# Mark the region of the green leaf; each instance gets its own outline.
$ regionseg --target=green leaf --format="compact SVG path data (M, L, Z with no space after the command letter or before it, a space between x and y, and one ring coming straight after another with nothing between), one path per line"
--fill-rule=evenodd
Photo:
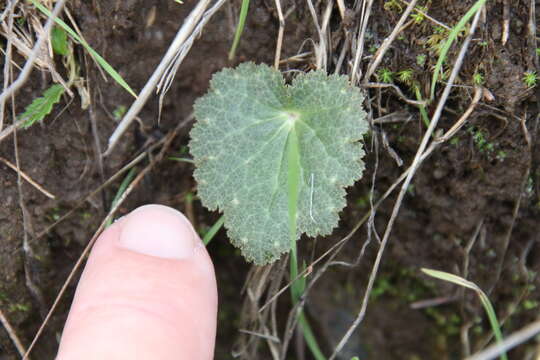
M51 42L53 50L55 53L63 56L67 55L68 51L67 33L61 28L57 26L54 26L51 32Z
M368 128L362 107L363 95L359 89L350 86L346 77L333 75L327 76L322 70L299 75L287 86L280 72L267 66L244 63L233 69L226 69L214 75L211 81L209 93L195 102L196 123L191 132L190 148L196 168L194 176L198 183L198 193L204 205L211 210L217 209L223 212L225 225L232 243L239 248L248 260L260 265L274 261L291 248L289 233L288 162L297 156L288 152L289 135L294 137L298 151L299 171L298 180L296 240L304 233L310 236L329 235L338 222L339 214L346 204L344 188L351 185L360 178L364 169L362 159L364 152L360 140Z
M44 92L43 97L39 97L33 100L31 104L26 107L24 112L19 116L19 119L24 120L23 128L28 128L36 122L41 121L50 113L54 105L59 102L60 99L65 90L60 84L54 84Z

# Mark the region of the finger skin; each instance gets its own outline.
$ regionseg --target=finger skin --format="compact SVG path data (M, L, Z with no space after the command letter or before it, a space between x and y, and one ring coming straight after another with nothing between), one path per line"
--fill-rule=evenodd
M123 248L120 242L123 227L130 226L135 220L130 221L131 214L112 225L99 237L91 253L82 276L63 332L57 360L115 359L158 359L162 360L197 359L213 359L217 310L217 291L213 265L203 244L190 226L173 219L170 208L153 205L137 209L136 223L144 227L145 221L159 224L156 229L167 228L181 241L194 241L193 252L181 259L147 255Z

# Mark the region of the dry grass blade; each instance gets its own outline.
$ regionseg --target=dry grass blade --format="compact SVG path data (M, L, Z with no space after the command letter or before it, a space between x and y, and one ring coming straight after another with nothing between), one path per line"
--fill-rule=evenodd
M6 317L5 317L4 313L0 310L0 322L6 331L21 357L24 356L24 355L26 351L19 338L15 332L13 328Z
M382 258L385 249L392 229L408 187L411 182L414 175L421 164L424 153L441 116L444 107L452 89L453 84L458 74L471 41L479 21L481 11L477 11L468 35L463 44L446 86L427 130L418 149L412 164L399 193L389 220L374 264L372 269L359 313L348 330L344 335L335 349L329 360L335 359L337 355L342 349L365 316L370 294L374 284Z
M16 172L25 180L31 185L46 196L52 199L56 198L53 194L46 190L29 176L21 170L17 168L17 166L6 159L2 157L0 157L0 161L1 161Z
M188 16L179 30L170 46L152 75L117 127L109 138L107 151L102 155L107 156L112 152L119 139L133 121L158 85L163 75L167 72L171 65L174 65L178 56L180 49L193 33L193 31L204 14L211 1L212 0L200 0Z
M15 81L6 89L0 94L0 103L4 102L13 94L25 84L33 68L35 62L43 45L48 39L48 35L54 23L54 19L60 14L65 4L66 0L58 0L56 3L51 16L47 21L44 27L43 34L36 42L22 70Z
M318 34L319 42L317 43L314 42L314 48L316 60L316 69L327 69L327 43L325 33L325 28L320 26L317 14L314 6L312 0L307 0L308 7ZM331 5L331 2L328 4Z
M400 18L398 22L389 36L385 38L381 46L377 51L373 59L369 65L363 81L364 83L368 82L370 78L374 73L392 43L403 29L403 25L411 12L414 8L418 0L414 0L410 2Z
M361 76L359 72L360 62L363 55L364 47L365 43L367 26L371 12L374 0L368 0L366 1L359 1L354 4L362 4L361 13L360 23L357 37L356 42L355 51L355 55L353 65L351 72L351 84L356 85ZM356 7L354 11L358 11L358 7Z
M532 338L540 333L540 321L537 321L508 336L499 344L495 344L490 346L484 350L472 356L465 359L466 360L489 360L494 359L499 356L503 353Z
M285 19L283 15L281 4L281 0L275 0L275 2L278 14L279 24L278 36L277 41L275 55L274 63L274 67L279 70L279 65L280 61L283 38L285 26Z
M11 73L12 71L11 67L12 47L12 38L7 38L7 41L5 51L3 73L4 78L3 85L3 92L8 88L11 77ZM6 8L2 14L2 18L0 22L7 27L8 32L11 32L13 28L14 19L14 10L16 2L12 0ZM4 125L5 107L5 101L0 101L0 133L2 130ZM6 26L4 20L9 14L8 24Z
M167 68L161 78L157 86L157 91L159 94L158 121L159 121L164 97L170 88L180 65L191 48L195 40L199 37L210 18L222 7L226 0L218 0L214 5L203 14L194 30L193 30L191 34L186 40L178 49L178 51L173 60Z

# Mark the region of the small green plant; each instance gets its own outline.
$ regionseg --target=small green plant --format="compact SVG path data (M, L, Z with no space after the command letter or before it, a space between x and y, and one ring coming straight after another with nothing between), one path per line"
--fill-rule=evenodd
M429 36L425 42L430 52L431 53L436 55L439 54L444 43L444 41L448 36L448 31L444 27L438 26L433 26L433 33Z
M400 71L397 73L399 81L404 84L410 86L412 85L413 75L413 70L411 69L407 69Z
M477 85L481 85L484 84L485 80L485 79L483 74L479 72L475 72L473 75L473 84Z
M29 305L21 303L16 303L12 304L9 304L8 309L8 311L12 313L15 312L28 312L31 308Z
M359 89L349 85L346 77L334 75L328 76L321 70L297 76L290 85L286 85L280 72L267 66L244 63L233 69L225 69L212 77L209 93L196 101L194 109L197 121L191 132L190 150L196 167L194 176L198 184L198 195L206 208L223 211L225 225L232 243L240 249L245 258L260 265L275 261L283 253L295 248L295 243L302 233L312 236L329 234L337 224L340 210L345 206L345 187L352 185L362 174L364 166L361 160L364 154L360 140L367 130L366 115L361 106L363 96Z
M505 151L501 150L499 150L496 155L497 160L501 161L505 160L508 155Z
M123 117L125 114L127 110L126 106L122 105L118 105L113 111L113 116L116 121L120 121Z
M488 141L487 136L483 130L477 129L476 129L472 127L468 129L470 130L469 131L472 135L473 141L476 147L480 152L487 153L492 152L494 149L494 144Z
M416 6L415 11L410 15L416 25L421 24L425 20L425 16L424 15L428 8L420 6Z
M528 71L524 73L523 80L524 84L528 87L533 87L537 85L538 80L538 76L536 72L537 71Z
M381 82L386 83L392 83L393 81L393 79L394 73L387 68L380 68L377 73Z
M191 132L190 148L195 166L194 176L198 184L198 196L208 209L223 211L223 216L213 227L217 230L224 224L232 244L240 248L242 256L258 265L268 264L279 258L283 252L290 251L290 278L294 280L291 286L292 304L298 304L306 286L306 279L297 277L305 266L299 267L295 243L303 233L312 236L329 234L337 224L340 210L345 206L345 189L361 177L364 167L362 160L364 153L360 140L367 129L366 115L362 107L363 95L358 88L350 86L346 77L335 75L328 76L324 71L316 71L298 76L287 86L280 72L267 66L244 63L233 69L226 69L214 75L211 81L209 93L196 101L194 110L197 121ZM304 313L299 311L298 323L307 344L316 360L325 360Z
M398 0L386 0L383 6L384 10L389 11L395 11L401 13L403 10L402 6Z
M427 55L425 54L419 54L418 56L417 54L416 61L417 65L421 66L422 68L425 64L427 59Z

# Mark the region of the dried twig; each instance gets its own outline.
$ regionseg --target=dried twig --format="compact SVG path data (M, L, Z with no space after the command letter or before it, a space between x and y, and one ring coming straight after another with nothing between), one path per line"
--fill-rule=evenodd
M367 26L371 12L371 9L373 4L373 0L367 0L365 1L359 1L355 2L355 12L361 12L361 17L358 31L356 41L351 41L351 44L355 50L355 55L353 65L351 72L351 84L356 85L361 76L359 72L360 61L361 61L363 54L366 35ZM359 10L359 4L362 4L362 8Z
M503 3L503 27L501 40L503 47L507 42L509 37L510 27L510 0L504 0Z
M52 199L55 199L55 196L53 194L46 190L29 176L14 164L12 163L8 160L2 157L0 157L0 161L7 165L8 167L12 169L16 172L25 180L31 185L46 196Z
M279 69L280 58L281 56L281 51L283 39L285 24L285 19L283 15L281 4L281 0L275 0L275 2L278 14L279 22L279 26L278 35L275 54L274 65L275 69Z
M540 333L540 321L537 321L530 324L518 331L513 333L509 336L505 337L503 341L495 344L488 347L484 350L472 356L465 359L466 360L489 360L494 359L503 353L526 341Z
M409 104L417 106L425 106L429 103L425 100L421 101L415 100L410 99L405 96L399 87L393 84L383 83L366 83L361 85L361 87L366 88L392 88L402 100Z
M390 46L397 36L403 29L403 25L416 4L417 0L412 0L408 5L391 33L383 42L375 54L368 67L368 69L364 77L363 82L367 83L384 57Z
M27 80L33 68L33 66L40 52L42 47L49 36L50 31L54 23L54 20L62 10L66 0L58 0L56 3L52 13L45 25L43 35L38 38L22 70L15 81L6 89L0 94L0 103L5 102L8 97L15 93L18 89L22 87Z
M0 310L0 322L8 334L8 335L16 348L21 357L23 356L26 351L19 338L15 332L13 328L6 317L5 317L4 313Z
M102 155L106 156L110 154L122 135L135 118L147 101L150 96L161 80L163 76L171 66L178 65L179 52L184 44L189 40L190 36L197 35L193 33L194 30L204 14L211 1L212 0L200 0L185 20L166 53L150 78L113 133L109 139L107 151ZM221 0L217 5L222 5L226 0Z
M413 9L420 14L425 18L429 20L438 26L445 28L447 30L451 30L451 28L445 24L430 16L430 15L418 8ZM408 2L404 0L399 0L403 3L407 5L409 5L409 3Z
M8 37L7 40L5 52L3 72L4 79L3 88L3 92L7 89L9 85L11 70L12 42L12 37ZM9 15L8 23L6 26L9 32L11 32L13 28L13 12L16 1L10 1L10 4L6 8L2 15L2 20L0 20L0 23L3 23L4 15ZM5 100L0 102L0 131L2 131L4 122Z
M448 81L428 128L424 136L405 180L403 183L386 228L378 253L370 275L360 311L355 319L334 350L329 360L333 360L342 349L365 316L370 295L376 278L383 254L389 239L390 234L408 187L413 177L420 165L429 140L430 140L439 120L447 100L452 89L452 86L458 74L471 41L479 21L481 11L477 11L468 35L463 44Z

